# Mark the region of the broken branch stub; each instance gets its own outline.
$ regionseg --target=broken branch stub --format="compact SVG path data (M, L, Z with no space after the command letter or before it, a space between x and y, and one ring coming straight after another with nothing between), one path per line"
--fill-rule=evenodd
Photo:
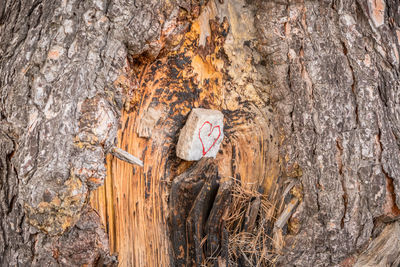
M191 112L185 125L181 130L177 146L177 156L182 159L189 161L197 161L204 157L210 157L215 158L219 150L219 147L224 137L223 130L223 115L220 111L200 108L194 108Z
M143 167L143 161L142 161L129 153L119 148L115 147L113 147L110 152L111 154L119 159L132 164L138 165L142 167Z

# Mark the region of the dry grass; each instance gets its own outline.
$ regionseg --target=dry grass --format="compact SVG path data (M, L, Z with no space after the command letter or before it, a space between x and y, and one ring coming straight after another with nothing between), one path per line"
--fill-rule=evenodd
M277 194L272 195L273 200L267 198L267 195L259 192L257 185L244 185L238 180L232 178L233 182L231 194L232 198L229 208L224 217L225 227L228 233L228 262L226 263L221 254L220 248L214 254L203 261L202 267L214 266L215 262L223 259L224 262L217 266L228 266L237 267L241 266L262 267L274 266L277 260L279 255L278 251L282 244L280 240L276 240L272 239L273 229L277 214L282 210L282 203L278 204L275 198ZM207 235L201 242L202 247L207 241ZM248 223L249 218L254 218L254 224ZM248 216L251 210L253 210L252 216Z
M268 200L266 196L258 192L256 188L247 188L242 185L240 181L235 181L232 190L232 202L226 220L226 227L229 233L229 266L238 266L238 261L247 266L273 266L276 260L278 255L273 249L272 228L275 220L274 216L276 212L275 205ZM253 208L257 217L254 226L249 229L245 229L246 214L256 199L260 199L260 205Z

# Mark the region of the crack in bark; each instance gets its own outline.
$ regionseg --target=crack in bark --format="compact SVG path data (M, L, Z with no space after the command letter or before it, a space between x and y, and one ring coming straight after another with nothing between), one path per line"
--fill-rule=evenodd
M346 57L351 73L352 77L352 82L351 87L355 103L354 105L354 109L356 121L356 125L355 127L356 129L359 124L358 106L357 101L357 94L356 89L357 83L355 74L352 63L350 59L348 54L348 50L344 41L341 41L341 42L343 49L343 53Z
M343 192L343 196L344 210L343 215L341 219L341 224L340 222L341 229L344 229L344 225L345 223L344 221L347 213L348 205L348 195L343 173L343 164L342 160L343 154L343 149L342 142L340 138L337 138L336 143L336 147L337 151L336 155L338 167L338 171L340 176L341 184Z

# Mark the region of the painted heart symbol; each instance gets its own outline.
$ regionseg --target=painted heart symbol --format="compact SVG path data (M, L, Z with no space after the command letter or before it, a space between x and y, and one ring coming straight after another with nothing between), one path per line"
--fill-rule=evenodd
M203 125L200 127L199 132L199 138L201 142L203 151L203 156L205 156L208 152L215 144L219 138L221 134L221 130L219 125L213 127L213 126L209 121L205 121ZM209 125L209 132L207 136L203 136L203 139L204 137L206 142L207 140L205 139L209 138L216 128L218 128L219 133L218 134L217 139L216 137L212 144L208 149L205 148L203 140L201 136L202 130L202 129L206 124Z

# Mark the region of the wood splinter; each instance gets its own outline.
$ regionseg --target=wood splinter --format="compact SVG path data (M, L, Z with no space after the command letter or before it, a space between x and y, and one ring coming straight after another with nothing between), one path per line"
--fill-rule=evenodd
M121 160L129 163L138 165L142 167L143 167L143 161L142 161L136 157L125 151L119 148L115 147L113 147L110 151L111 154Z
M285 208L284 210L277 219L274 226L274 232L276 228L282 229L288 221L291 216L294 212L296 207L299 202L300 201L296 198L293 198L288 204Z
M283 230L283 228L287 223L290 218L294 212L299 202L298 198L293 198L288 204L280 215L277 219L274 225L273 232L273 242L275 249L279 252L283 249L284 245Z

